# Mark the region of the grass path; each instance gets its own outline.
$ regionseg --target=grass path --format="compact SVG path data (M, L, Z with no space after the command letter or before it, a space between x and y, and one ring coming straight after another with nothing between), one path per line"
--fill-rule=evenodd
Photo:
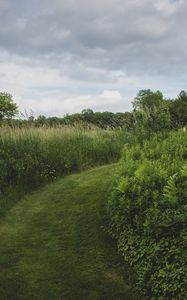
M120 262L114 248L104 235L101 229L101 217L103 206L107 200L112 184L112 180L116 165L110 165L66 177L37 191L26 197L12 208L8 215L0 221L0 300L23 300L21 299L38 300L113 300L138 299L135 294L133 286L123 277L125 270L120 266Z

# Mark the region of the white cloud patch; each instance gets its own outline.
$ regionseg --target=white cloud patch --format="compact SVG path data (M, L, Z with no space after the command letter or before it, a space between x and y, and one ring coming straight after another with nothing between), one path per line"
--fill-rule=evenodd
M19 99L19 103L22 108L23 113L26 110L28 114L32 111L35 116L41 115L63 116L68 113L73 113L80 112L86 108L90 108L96 111L106 111L106 110L110 111L112 110L117 112L123 110L130 110L128 98L122 97L118 91L103 91L101 94L89 95L72 96L60 95L54 92L44 97L44 95L40 95L39 99L30 99L29 103L33 110L24 108L25 103L24 99Z
M178 0L157 0L156 2L155 0L155 5L158 10L167 15L169 15L173 14L176 10L178 6Z

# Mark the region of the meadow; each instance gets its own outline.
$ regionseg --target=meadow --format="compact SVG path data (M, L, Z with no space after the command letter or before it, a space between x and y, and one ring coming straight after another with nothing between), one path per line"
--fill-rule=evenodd
M0 128L0 213L1 219L0 234L4 244L0 246L0 262L3 272L1 277L2 287L0 291L5 299L32 299L32 293L39 300L45 293L45 299L58 299L62 293L65 299L122 299L137 299L137 288L144 299L174 299L179 300L186 299L186 276L187 254L186 250L187 196L187 131L179 130L148 134L146 130L130 132L119 130L104 130L96 127L76 125L77 126L35 127L29 126L17 128L5 126ZM41 275L45 280L37 283ZM51 289L48 293L46 287L49 283ZM16 281L9 285L9 278ZM48 271L54 266L52 274ZM39 261L38 253L42 253ZM129 277L133 270L133 278ZM62 255L67 258L62 261ZM68 176L72 173L81 173ZM66 281L64 285L61 278Z
M86 129L78 125L73 127L68 126L46 127L35 128L33 127L20 128L0 127L0 212L2 213L14 204L17 198L19 198L25 193L48 182L56 180L57 178L74 172L78 172L92 167L115 162L120 158L121 150L124 144L127 140L127 136L123 133L119 131L103 130L96 128Z
M119 161L124 143L130 143L133 138L120 131L103 130L95 128L86 129L79 126L73 127L14 128L6 127L0 129L1 134L0 143L0 185L1 189L0 202L1 209L0 228L0 295L1 300L62 299L87 299L91 300L100 299L138 299L134 281L130 277L130 271L121 263L114 244L106 235L101 228L105 205L110 194L118 165L111 163Z

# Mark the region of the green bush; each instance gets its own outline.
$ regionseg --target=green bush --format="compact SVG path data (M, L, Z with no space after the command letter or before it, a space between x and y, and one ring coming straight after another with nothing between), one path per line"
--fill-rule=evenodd
M107 205L108 231L117 242L118 248L124 258L134 269L137 275L138 283L142 290L147 292L154 299L187 299L186 285L187 247L187 234L186 230L187 218L187 134L184 132L176 132L171 134L165 139L161 140L160 136L144 142L142 146L138 145L125 147L121 164L121 169L117 184L112 196Z

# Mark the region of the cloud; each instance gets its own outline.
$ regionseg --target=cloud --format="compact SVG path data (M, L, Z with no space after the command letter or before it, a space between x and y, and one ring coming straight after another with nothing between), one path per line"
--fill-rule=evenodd
M183 0L176 1L170 0L104 0L100 1L78 0L43 0L39 1L9 0L0 0L0 89L9 91L28 106L34 105L34 101L38 100L38 107L46 101L47 113L53 112L52 106L54 102L54 90L59 103L66 112L73 111L73 106L79 108L74 103L80 102L87 107L89 103L89 94L92 100L96 95L98 102L103 99L102 92L106 90L119 92L122 97L128 97L129 105L123 104L122 109L130 108L130 102L140 88L148 88L163 89L168 94L174 96L181 88L185 89L187 62L187 42L185 30L187 23L186 15L187 7L187 2ZM111 104L107 103L103 104L106 110L115 110L115 103ZM95 107L102 110L96 100ZM115 102L119 98L116 93ZM80 100L87 96L86 100ZM44 96L47 100L42 100Z
M46 96L42 95L38 98L32 99L29 100L29 104L32 106L32 110L24 107L25 103L24 99L20 99L18 101L23 113L25 112L34 114L34 116L42 115L55 116L59 116L61 117L68 113L73 113L80 112L86 108L90 108L96 111L113 111L118 112L122 110L130 110L131 108L129 104L129 99L124 97L117 91L106 91L106 90L101 93L102 94L73 96L61 95L54 91Z

